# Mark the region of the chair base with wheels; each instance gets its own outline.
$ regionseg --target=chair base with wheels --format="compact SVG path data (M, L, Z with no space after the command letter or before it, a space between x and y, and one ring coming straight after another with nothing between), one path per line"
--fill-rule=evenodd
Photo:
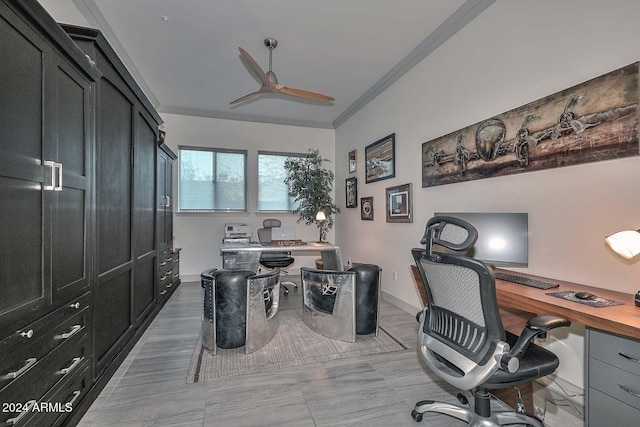
M281 274L287 272L282 270L290 265L294 262L294 258L285 254L286 255L268 254L263 254L260 260L260 264L266 268L271 269L280 269ZM289 286L292 286L296 291L298 286L295 282L289 281L281 281L280 286L283 290L284 295L287 296L289 293Z
M263 252L258 263L264 267L270 269L280 269L281 273L288 274L283 269L291 265L296 260L287 252ZM281 226L281 221L277 219L265 219L263 222L263 227L258 230L258 238L261 243L267 245L271 243L272 232L272 228ZM287 296L289 292L289 286L293 287L297 291L297 284L290 281L280 282L280 286L283 290L284 295Z

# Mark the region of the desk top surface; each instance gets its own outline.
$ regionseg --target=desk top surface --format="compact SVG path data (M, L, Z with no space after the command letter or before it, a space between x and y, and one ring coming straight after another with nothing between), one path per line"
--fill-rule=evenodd
M500 306L537 314L555 314L566 318L571 321L585 326L640 339L640 307L634 306L634 296L635 295L553 279L505 270L497 270L560 284L559 288L544 290L496 279L497 300ZM587 291L603 298L623 302L623 305L604 307L593 307L549 295L547 293L560 291Z
M264 245L260 243L229 243L221 245L221 252L229 252L248 251L255 252L278 252L301 251L334 251L340 248L333 244L325 242L307 242L301 245L288 245L278 246Z

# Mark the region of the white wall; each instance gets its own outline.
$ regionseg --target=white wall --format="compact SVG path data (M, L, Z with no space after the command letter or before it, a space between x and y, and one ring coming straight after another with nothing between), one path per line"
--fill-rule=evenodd
M256 231L266 218L280 218L285 226L296 226L296 237L306 241L318 240L318 231L316 227L297 223L298 216L289 214L270 214L256 213L257 205L257 150L281 152L306 153L309 148L318 148L322 157L332 162L324 164L327 169L334 170L334 130L318 129L187 116L172 114L162 114L167 145L177 154L179 145L187 146L227 148L248 150L247 169L248 213L174 213L174 230L176 246L183 248L180 260L180 272L183 280L199 280L199 275L203 270L214 267L222 268L222 261L219 250L224 234L224 223L246 223L252 225ZM295 255L296 262L288 269L294 271L303 266L313 267L318 254ZM174 187L178 187L177 166L174 170ZM328 235L328 241L334 241L334 229ZM178 201L178 188L174 192L173 199Z
M512 0L496 2L475 20L357 114L336 130L337 200L344 206L344 179L348 176L347 153L356 147L359 153L358 196L374 196L375 221L361 221L359 209L344 209L337 222L337 241L345 257L380 264L383 269L383 290L407 303L417 306L419 302L409 267L412 261L409 249L419 245L426 221L437 211L520 211L529 213L530 239L529 273L633 293L640 288L640 262L625 263L611 253L604 244L603 238L615 230L640 226L640 198L638 194L640 158L635 157L421 189L421 144L441 136L621 67L640 59L640 3L629 1L602 2L595 0L532 1ZM363 147L392 132L396 133L396 178L365 184ZM411 224L389 224L385 222L385 188L411 182L413 186L415 221ZM399 279L392 280L394 270Z
M640 289L640 262L625 262L608 250L603 240L606 235L621 229L640 227L640 157L628 158L427 188L421 188L421 144L543 97L640 60L640 2L631 1L567 0L500 0L336 130L337 199L344 209L344 179L348 176L347 154L358 148L358 197L374 196L374 221L361 221L359 209L345 209L338 219L336 234L344 258L379 264L383 270L382 289L387 298L408 309L421 305L411 273L411 248L418 246L427 220L437 211L484 211L529 212L529 267L521 270L539 275L632 293ZM364 147L392 132L396 133L396 178L365 184ZM583 377L583 328L573 328L558 333L557 348L561 361L560 376L580 387ZM410 224L389 224L385 222L385 187L413 183L414 222Z

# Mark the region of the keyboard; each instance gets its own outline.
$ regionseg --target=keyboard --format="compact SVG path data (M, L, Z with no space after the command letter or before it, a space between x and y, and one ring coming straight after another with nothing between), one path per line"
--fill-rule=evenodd
M525 277L506 273L496 272L495 274L495 278L498 279L511 282L540 289L548 289L555 288L559 287L559 284L551 283L546 282L535 279Z

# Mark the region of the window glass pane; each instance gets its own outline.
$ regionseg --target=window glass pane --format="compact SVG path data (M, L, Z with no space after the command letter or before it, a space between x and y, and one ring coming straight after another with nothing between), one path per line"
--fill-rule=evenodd
M246 168L246 153L222 152L214 150L204 150L180 149L180 163L179 204L180 210L246 210L245 180Z
M283 182L287 176L287 172L284 167L285 161L291 157L300 157L291 155L279 154L273 154L259 153L258 158L258 211L290 211L296 208L296 204L289 194L288 186Z
M216 208L220 209L245 210L245 159L244 155L233 153L217 153L216 183L215 204Z

